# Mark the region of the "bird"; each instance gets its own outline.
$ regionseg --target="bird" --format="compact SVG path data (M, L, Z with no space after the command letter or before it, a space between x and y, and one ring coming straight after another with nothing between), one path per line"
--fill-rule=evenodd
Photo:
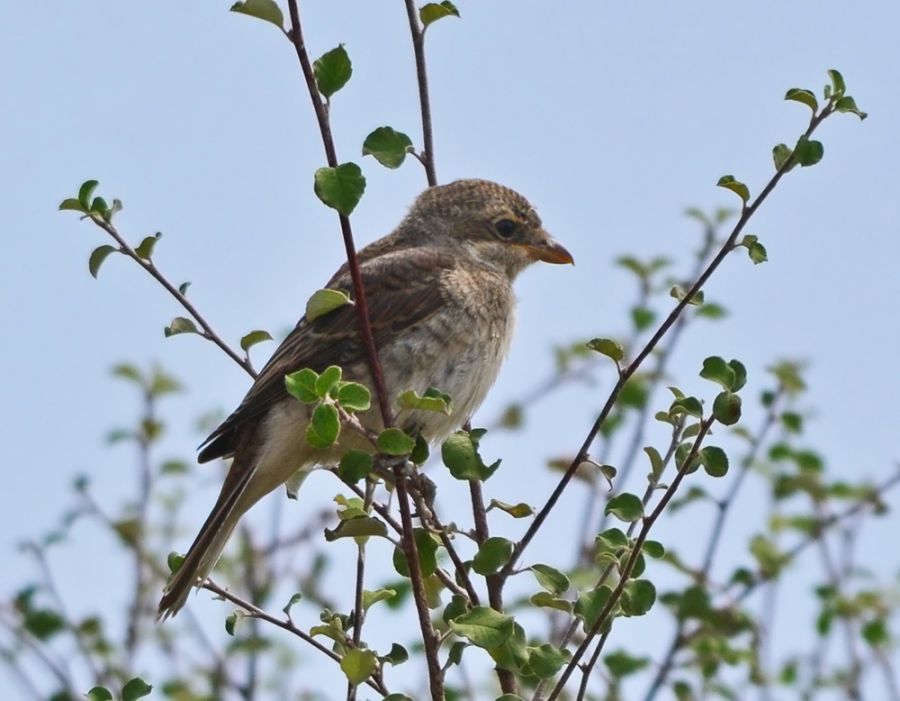
M419 195L395 231L359 250L358 257L372 330L397 428L419 435L431 445L438 445L471 418L493 385L510 345L514 325L515 299L512 284L520 272L536 261L558 264L574 264L573 256L545 230L535 208L517 191L488 180L465 179L429 188ZM358 332L357 314L351 305L344 305L312 320L303 316L272 355L237 408L201 445L198 462L232 459L217 501L180 565L168 581L159 604L158 617L165 620L183 608L190 590L207 579L240 518L265 495L319 466L335 465L360 434L344 430L335 446L328 449L315 448L305 440L312 410L287 393L284 376L307 367L319 373L331 365L341 366L344 378L373 388L365 350ZM411 389L422 396L431 387L451 396L450 413L403 409L397 401L400 394ZM349 267L346 261L325 286L354 296ZM364 427L378 433L384 426L378 410L357 414Z

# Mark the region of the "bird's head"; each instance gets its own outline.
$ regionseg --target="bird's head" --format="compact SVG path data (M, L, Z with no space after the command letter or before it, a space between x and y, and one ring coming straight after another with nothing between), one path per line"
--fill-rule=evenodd
M405 222L421 236L427 236L431 242L442 243L454 247L461 245L479 262L503 270L512 278L533 262L540 261L558 264L574 262L571 254L545 231L535 209L523 196L508 188L493 182L474 179L466 179L428 189L417 198Z

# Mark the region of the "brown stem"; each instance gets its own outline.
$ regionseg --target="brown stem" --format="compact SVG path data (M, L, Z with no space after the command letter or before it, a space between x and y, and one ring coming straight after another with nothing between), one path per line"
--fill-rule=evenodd
M775 173L754 201L749 205L745 203L740 216L732 231L716 255L631 363L623 369L606 402L572 462L520 541L516 545L509 561L501 573L504 578L511 573L525 550L542 525L575 474L578 467L587 457L592 444L613 408L624 385L634 374L678 319L710 277L734 248L738 237L759 207L766 199L784 175L796 162L792 153ZM822 111L812 117L804 135L808 137L834 109L830 102Z
M620 579L597 618L588 631L584 639L573 654L547 701L557 699L580 661L598 633L608 622L613 609L619 601L641 552L643 546L654 524L673 498L689 468L696 458L703 440L714 423L714 419L711 417L701 421L699 431L690 450L677 474L650 515L644 518L640 531L634 543L629 557L620 574ZM591 669L588 664L583 670L584 675L589 674ZM602 644L598 646L602 649Z
M340 662L340 656L301 629L297 628L289 618L281 619L269 613L248 601L221 587L211 580L207 579L201 587L242 608L247 614L276 626L300 638L336 662ZM370 677L365 683L380 693L385 695L389 693L382 681Z
M489 537L489 532L481 482L477 480L469 480L469 484L476 538L480 547ZM495 574L485 576L490 606L499 613L503 613L503 602L502 595L503 579ZM509 670L497 666L495 669L501 689L506 694L517 694L517 687L515 675Z
M424 29L419 24L415 2L411 0L405 0L405 2L413 45L415 58L423 136L423 154L415 154L425 168L428 185L432 187L437 186L437 179L435 165L432 123L424 47Z
M137 263L166 289L191 316L200 328L202 337L212 342L216 345L248 374L254 378L258 375L248 359L243 357L235 351L224 341L218 335L190 301L163 275L151 260L141 258L136 252L125 240L114 226L98 215L90 214L91 220L98 226L109 234L117 243L120 251L132 259Z

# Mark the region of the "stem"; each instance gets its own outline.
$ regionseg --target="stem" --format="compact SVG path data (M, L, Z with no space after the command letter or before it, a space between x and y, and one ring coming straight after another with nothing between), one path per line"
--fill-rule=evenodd
M125 240L114 226L97 215L90 215L92 221L111 236L119 244L119 252L123 253L132 259L137 263L164 287L189 314L201 329L200 335L216 345L248 374L255 379L257 374L248 359L243 357L231 348L212 328L196 308L159 270L152 261L141 258L136 252Z
M290 633L300 638L336 662L340 662L341 657L301 629L297 628L290 619L280 619L242 598L221 587L211 580L207 579L202 585L203 588L216 594L222 598L241 607L251 616L265 621ZM380 679L369 678L365 683L385 696L389 693Z
M481 482L477 480L469 480L469 484L476 538L480 547L489 537L489 532ZM502 595L503 579L495 574L485 576L488 592L489 604L494 610L503 613L503 602ZM501 689L504 694L515 694L517 690L515 675L509 670L503 669L498 666L495 669Z
M430 188L437 185L437 179L435 165L432 123L424 47L424 30L419 24L415 2L411 0L405 0L411 36L414 50L422 126L424 150L418 158L425 168L427 181Z
M698 453L703 440L714 423L714 419L710 417L701 422L699 431L690 451L672 482L650 515L644 518L640 531L635 541L629 558L620 573L620 579L597 618L574 653L547 700L553 701L559 697L571 675L598 633L608 622L613 609L619 601L651 529L673 497ZM590 666L586 666L582 673L586 675L590 673Z
M578 467L587 457L590 449L603 424L611 412L624 385L634 374L678 319L687 306L735 246L738 237L748 222L785 174L795 164L793 153L773 175L752 204L745 203L740 216L732 231L716 255L631 363L622 371L605 404L569 467L515 548L509 561L500 574L506 578L513 571L519 559L550 513L574 475ZM834 111L830 102L817 114L812 117L804 135L809 137L823 120Z

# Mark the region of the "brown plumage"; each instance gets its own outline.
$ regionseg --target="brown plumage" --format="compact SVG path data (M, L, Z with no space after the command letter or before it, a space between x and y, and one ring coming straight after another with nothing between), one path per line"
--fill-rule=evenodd
M532 206L520 194L495 183L479 180L463 180L424 191L395 231L361 250L359 256L373 333L383 367L388 394L392 402L407 389L421 393L434 386L453 398L452 415L395 409L399 426L418 432L431 443L441 441L471 417L494 382L512 334L514 307L512 281L530 262L572 263L571 255L545 232ZM310 411L286 393L284 376L305 367L320 372L330 365L342 366L345 377L372 386L353 308L346 305L310 323L304 317L274 353L237 409L204 442L198 461L234 458L219 496L178 572L170 579L159 606L160 617L174 615L183 605L191 588L207 577L241 516L263 496L295 476L323 464L333 464L350 448L369 448L356 433L343 431L336 447L326 450L314 449L304 439ZM353 293L346 263L325 286ZM359 415L363 424L376 432L383 427L377 409Z

